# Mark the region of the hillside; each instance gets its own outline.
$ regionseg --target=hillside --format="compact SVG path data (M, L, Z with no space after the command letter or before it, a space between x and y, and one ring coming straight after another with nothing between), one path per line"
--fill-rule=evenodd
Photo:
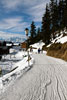
M48 50L47 51L47 55L58 58L60 58L67 61L67 32L65 31L66 32L61 31L60 34L61 35L57 37L53 40L52 40L51 44L50 44L47 46Z

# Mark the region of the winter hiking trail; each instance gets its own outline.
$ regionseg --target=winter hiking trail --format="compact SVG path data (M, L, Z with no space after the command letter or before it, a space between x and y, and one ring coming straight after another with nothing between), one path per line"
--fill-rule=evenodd
M22 76L19 78L10 86L8 88L5 92L6 93L1 94L0 99L1 100L67 100L67 62L64 61L59 59L54 58L47 56L44 54L33 54L34 60L35 58L35 63L31 69Z

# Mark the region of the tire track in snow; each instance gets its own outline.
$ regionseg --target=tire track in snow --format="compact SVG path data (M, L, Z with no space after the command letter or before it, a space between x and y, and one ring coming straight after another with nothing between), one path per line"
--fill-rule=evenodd
M67 96L66 98L67 94L66 96L67 92L64 84L64 78L63 80L62 76L65 75L62 69L62 66L58 65L58 67L54 66L55 75L57 82L57 92L60 99L61 100L67 100ZM62 71L62 75L61 73ZM66 91L66 95L65 93Z
M66 76L65 79L63 79L66 74L66 71L63 71L67 68L64 66L65 68L62 67L61 64L62 66L61 62L58 62L58 60L51 57L49 57L44 54L34 54L33 56L35 59L35 63L31 70L30 70L24 75L19 78L20 79L16 81L14 85L10 87L11 88L7 90L0 98L0 100L67 100L66 95L67 91L65 87L66 87L67 80ZM65 81L66 78L66 83L64 83ZM63 73L63 78L62 76Z

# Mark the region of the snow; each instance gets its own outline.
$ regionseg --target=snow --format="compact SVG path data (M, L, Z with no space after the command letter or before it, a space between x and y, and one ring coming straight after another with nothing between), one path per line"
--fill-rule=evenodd
M64 37L63 37L57 40L56 42L59 42L63 44L63 43L67 42L67 36L66 36Z
M38 49L38 48L42 49L42 46L45 44L41 41L39 41L39 42L32 45L31 46Z
M17 58L22 59L23 57L28 55L28 52L24 51L20 51L14 56ZM29 52L30 55L33 55L31 54L33 53Z
M18 48L17 50L14 46L14 48L10 49L10 54L9 54L6 56L5 57L6 61L5 62L1 61L0 64L2 68L2 70L5 70L3 69L8 70L9 73L6 74L1 77L0 78L0 92L6 91L4 90L7 89L8 85L13 81L15 80L22 75L24 70L27 70L33 65L34 61L34 57L33 59L32 54L30 51L29 54L31 58L31 59L28 64L28 58L27 54L28 56L28 52L24 51L20 50L22 51L18 51ZM31 46L37 49L33 49L33 53L37 53L38 52L38 48L42 49L42 46L45 44L41 41L39 41L39 42L32 45ZM42 52L46 54L46 51L44 51ZM3 58L4 60L4 55Z
M0 90L2 90L3 86L2 82L2 78L0 78Z
M63 34L61 34L61 35L55 38L52 42L52 43L56 43L54 42L62 38Z
M0 100L67 100L67 62L64 61L56 58L50 57L44 54L32 54L32 55L35 60L35 62L33 68L30 70L25 74L19 78L13 83L15 84L11 84L4 93L0 95Z
M11 56L11 58L10 58L10 55L8 55L5 57L6 58L6 61L5 62L2 62L1 60L0 64L2 68L2 70L9 70L9 73L6 74L0 77L0 94L1 92L5 91L5 88L7 88L9 83L10 84L13 81L19 77L23 74L23 70L28 70L33 64L34 63L34 58L32 57L31 53L28 54L30 55L31 58L31 60L29 61L29 65L28 65L28 56L27 56L27 52L20 51L15 54L15 57L13 57L13 55ZM13 50L11 50L13 53L14 49ZM14 61L16 61L15 63ZM8 64L8 66L6 64ZM2 63L4 63L2 64ZM17 60L17 61L16 60ZM3 64L4 64L4 65ZM10 65L11 64L11 65Z
M49 45L46 46L48 47L52 46L50 45L57 42L57 40L61 39L63 35L62 33L61 35L57 37L53 40L51 42Z
M28 57L25 57L24 59L16 63L14 66L14 68L16 68L15 70L5 75L2 77L2 81L4 79L4 80L11 77L11 75L16 74L17 75L20 71L23 70L25 67L30 67L28 66L28 62L27 59L28 59ZM31 66L33 64L33 58L31 59L31 61L29 61L29 64ZM17 67L17 68L16 67Z
M57 37L57 38L52 41L52 43L59 43L59 42L63 44L63 43L67 42L67 36L63 36L65 32L66 35L67 33L66 28L65 30L60 32L61 35ZM59 34L59 33L58 32L58 34Z
M33 52L36 53L38 52L38 48L42 49L42 46L46 44L41 41L39 41L39 42L32 45L31 45L33 49Z
M65 34L67 34L67 31L65 31Z
M57 37L53 40L50 42L53 42L46 46L49 47L51 46L51 44L56 43L62 43L62 44L66 42L67 42L67 36L64 36L63 38L63 34L62 34L61 35ZM61 31L61 33L64 33L62 31Z
M14 43L13 45L19 46L20 43L16 42L18 43Z
M6 46L12 46L12 44L6 44Z
M16 50L12 48L8 50L10 51L8 52L12 53Z
M27 52L23 51L19 51L15 56L16 57L21 58L25 55L27 55Z
M30 45L34 48L32 53L29 52L29 54L31 58L31 59L28 64L28 53L24 51L20 51L16 52L17 53L13 56L12 54L11 59L9 54L8 56L7 54L6 58L8 63L10 63L10 60L11 60L13 64L11 66L12 66L11 70L12 70L11 72L6 74L1 77L0 78L0 94L3 94L4 91L4 95L2 95L5 100L21 100L26 98L26 100L31 100L29 99L34 100L32 99L37 100L37 98L41 100L45 99L50 100L48 99L54 100L54 98L58 98L55 100L60 100L60 99L61 96L63 99L61 99L61 100L65 100L64 97L67 99L67 94L66 96L67 92L66 90L67 88L67 77L64 76L67 76L67 63L62 60L51 57L46 56L46 51L43 51L43 53L37 54L36 54L38 50L38 48L42 49L42 46L45 44L41 41L39 42L32 45ZM20 77L24 74L25 70L27 73L27 71L29 72L27 74L22 77ZM61 36L59 37L60 42L62 41L61 38L65 38ZM32 68L32 70L28 71L31 68L33 64L34 64L34 68ZM13 50L10 51L13 52L14 52L14 48ZM13 60L19 60L15 62ZM34 58L35 60L35 65L34 62ZM63 39L63 40L67 41L64 39ZM14 85L12 83L13 81ZM10 66L10 64L8 65ZM58 95L60 94L60 96ZM1 99L1 95L0 97ZM9 62L8 61L9 59ZM8 88L9 87L11 88Z

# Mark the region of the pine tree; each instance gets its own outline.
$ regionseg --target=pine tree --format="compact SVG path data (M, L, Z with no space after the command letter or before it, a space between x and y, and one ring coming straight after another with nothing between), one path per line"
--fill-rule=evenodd
M51 29L52 29L54 25L52 24L54 24L53 20L54 16L54 0L50 0L50 12L51 24Z
M34 38L36 35L36 27L34 23L34 21L32 21L30 33L31 33L31 38Z
M57 13L56 7L57 8L55 3L54 0L50 0L50 15L51 27L51 31L53 39L55 38L55 34L54 33L56 29L55 25L56 23L56 21L55 14L57 18L56 12Z
M63 20L64 27L66 27L67 29L67 0L65 0L64 3L64 9Z
M64 17L64 0L59 0L59 7L58 5L59 13L58 11L59 19L59 25L60 29L63 29L64 27L64 21L63 23Z
M48 3L46 6L46 11L42 19L42 29L43 37L43 41L44 41L46 45L50 43L50 14L48 6Z
M36 38L37 42L41 40L42 39L41 35L41 31L40 27L38 27L37 32L37 34Z
M38 27L37 34L40 34L41 30L40 31L40 27Z
M34 21L32 21L30 33L30 37L32 44L34 41L35 36L36 38L36 27L34 23Z
M58 19L59 21L58 16L58 9L57 0L54 2L54 8L53 17L52 21L53 19L53 25L54 31L57 31L58 27Z

